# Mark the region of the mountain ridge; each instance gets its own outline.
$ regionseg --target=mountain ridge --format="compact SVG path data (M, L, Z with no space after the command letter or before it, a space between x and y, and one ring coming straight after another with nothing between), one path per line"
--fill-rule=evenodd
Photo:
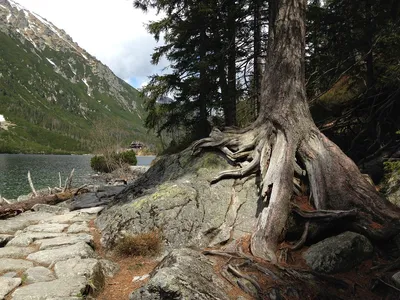
M140 140L146 143L152 143L156 140L149 135L143 125L145 113L143 103L138 91L119 78L105 65L74 42L67 33L39 15L28 10L12 0L0 0L0 114L17 126L9 130L0 130L0 152L85 152L92 151L96 136L92 130L101 127L119 136L118 142L124 145L129 145L129 141Z

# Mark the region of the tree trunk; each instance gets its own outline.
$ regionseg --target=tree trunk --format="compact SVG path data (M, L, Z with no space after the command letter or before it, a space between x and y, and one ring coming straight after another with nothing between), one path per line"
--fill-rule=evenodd
M253 18L254 36L254 49L253 68L253 72L254 76L253 80L254 92L253 90L254 95L253 104L253 113L257 116L259 111L260 105L261 80L262 79L261 74L262 74L261 63L261 11L262 7L261 0L254 0L254 14Z
M400 231L400 209L381 197L370 183L366 181L354 163L333 143L326 138L314 124L306 101L305 78L305 24L306 0L270 0L270 20L266 67L262 86L260 114L255 122L247 128L239 131L218 132L214 130L208 138L196 142L193 147L197 150L204 148L219 148L234 164L249 159L249 164L242 169L222 172L214 181L229 177L241 177L260 171L262 179L260 190L264 206L258 217L258 222L251 239L251 252L256 256L277 263L278 244L284 236L286 221L291 210L290 203L294 191L293 178L296 173L303 173L305 168L311 192L310 198L316 210L328 210L332 214L348 210L357 209L357 217L341 220L340 227L344 230L350 229L364 234L373 240L388 239Z
M206 58L206 28L202 28L200 31L199 60L200 58L200 73L199 96L199 123L196 129L197 133L197 137L203 137L208 135L209 131L209 124L207 118L208 114L207 113L207 98L209 94L208 92L207 73L205 60Z
M225 117L225 126L232 126L236 125L236 102L237 98L236 75L236 5L234 1L228 5L228 19L227 23L228 29L227 28L228 36L228 57L227 61L228 65L228 90L229 100L226 106L227 106Z

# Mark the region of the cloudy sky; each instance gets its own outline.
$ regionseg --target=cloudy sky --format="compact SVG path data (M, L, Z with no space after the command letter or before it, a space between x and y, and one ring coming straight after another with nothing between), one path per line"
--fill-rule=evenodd
M152 36L147 33L144 25L150 21L159 18L154 12L143 13L142 11L133 8L133 0L34 0L14 0L29 10L35 12L65 31L83 48L112 69L115 74L135 87L139 87L146 83L150 75L161 72L169 64L165 60L156 66L150 64L150 56L157 45Z

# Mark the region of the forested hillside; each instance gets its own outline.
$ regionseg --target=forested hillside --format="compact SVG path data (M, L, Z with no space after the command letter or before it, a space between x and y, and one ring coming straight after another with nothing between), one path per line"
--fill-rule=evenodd
M143 126L145 115L141 98L138 91L114 75L110 69L77 45L67 34L39 16L11 1L1 0L0 5L0 112L11 125L7 130L0 130L0 152L50 152L55 153L88 152L92 151L96 142L104 132L115 137L114 142L126 147L133 139L148 142L152 140Z

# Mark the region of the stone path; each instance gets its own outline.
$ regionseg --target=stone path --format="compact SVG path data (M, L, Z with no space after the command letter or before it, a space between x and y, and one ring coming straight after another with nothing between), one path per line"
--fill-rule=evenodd
M93 237L90 233L89 222L95 218L102 209L102 207L87 208L73 211L55 206L38 204L34 207L33 212L27 212L6 220L0 220L0 299L27 300L74 300L93 297L103 288L106 276L112 276L116 269L115 264L97 256L93 248Z

